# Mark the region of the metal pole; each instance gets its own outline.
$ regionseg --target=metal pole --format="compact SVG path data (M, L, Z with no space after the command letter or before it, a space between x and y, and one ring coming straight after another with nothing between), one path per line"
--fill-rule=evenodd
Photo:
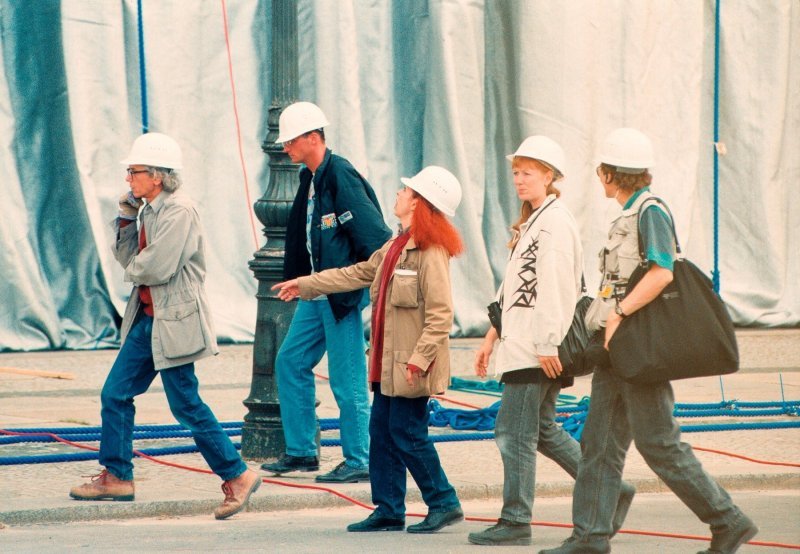
M275 298L269 287L283 280L283 263L287 221L298 183L297 177L298 165L291 162L280 146L274 142L278 135L278 123L280 114L285 107L296 100L298 77L297 50L297 0L273 0L271 18L271 84L272 98L268 118L268 132L261 149L269 156L269 182L265 195L254 204L255 214L264 226L265 244L248 264L258 281L257 302L257 316L253 352L253 371L250 395L243 401L249 412L244 418L241 455L247 460L265 460L280 456L285 448L277 390L275 359L278 348L285 336L294 311L294 305Z

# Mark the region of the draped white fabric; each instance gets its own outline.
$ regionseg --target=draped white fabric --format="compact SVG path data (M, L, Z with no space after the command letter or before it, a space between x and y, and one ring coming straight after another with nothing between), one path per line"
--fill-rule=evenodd
M559 187L581 226L589 287L597 284L596 257L616 204L604 198L594 172L599 141L616 126L637 126L654 139L657 160L653 189L670 203L687 256L708 271L714 267L713 143L715 2L614 0L563 2L551 0L298 0L299 98L318 102L332 122L326 132L331 149L349 158L373 183L390 226L398 179L432 163L448 167L461 179L465 197L455 219L468 251L452 265L457 335L477 336L487 330L485 308L503 275L509 224L519 215L506 158L528 134L546 134L561 143L567 153L566 179ZM0 349L95 348L117 343L116 321L130 289L109 249L117 198L127 188L119 161L143 127L136 0L45 0L34 2L0 2L0 171ZM258 220L253 230L251 205L266 189L269 166L261 149L270 99L270 1L228 0L226 6L244 162L250 189L249 203L239 154L221 0L142 0L148 129L172 135L183 145L185 186L198 205L208 235L208 290L221 340L252 341L255 318L255 281L246 264L264 240ZM722 292L737 325L794 326L800 324L800 290L795 284L800 267L800 87L800 6L796 1L755 2L721 0L719 134L728 154L719 158L718 262Z

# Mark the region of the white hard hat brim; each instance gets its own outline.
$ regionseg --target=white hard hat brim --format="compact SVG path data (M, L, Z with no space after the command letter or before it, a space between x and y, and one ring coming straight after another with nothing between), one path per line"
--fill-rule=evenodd
M429 191L425 190L424 186L417 184L412 178L404 177L400 178L401 183L417 192L422 198L424 198L436 208L446 215L452 217L455 215L455 210L445 206L442 202L429 198Z

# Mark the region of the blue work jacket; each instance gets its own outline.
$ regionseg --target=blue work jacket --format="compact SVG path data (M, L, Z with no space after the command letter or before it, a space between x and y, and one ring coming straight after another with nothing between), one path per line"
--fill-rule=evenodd
M327 269L345 267L366 260L391 237L391 232L384 221L381 209L371 185L348 161L327 149L324 158L315 175L305 166L299 173L300 185L293 203L288 220L284 264L284 276L286 280L311 274L313 260L313 270L317 272ZM329 294L328 299L336 320L340 320L359 305L364 296L363 289L349 292ZM308 196L313 176L315 190L314 211L311 223L311 256L308 251L306 243L306 220Z

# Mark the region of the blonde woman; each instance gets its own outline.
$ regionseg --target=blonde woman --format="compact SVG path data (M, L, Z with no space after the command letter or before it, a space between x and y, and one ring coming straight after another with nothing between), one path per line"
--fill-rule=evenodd
M495 437L504 465L503 507L497 524L481 532L471 533L468 538L471 543L483 545L530 545L532 540L530 526L534 497L537 450L553 460L574 478L577 474L581 452L579 444L555 422L556 401L563 386L570 386L573 379L563 376L557 350L572 322L576 303L581 293L583 267L581 242L576 222L564 203L559 200L560 191L553 184L563 178L565 159L563 148L546 136L531 136L524 141L513 155L509 155L516 192L522 203L520 219L512 226L513 234L505 276L497 297L502 305L502 338L492 326L475 357L475 369L478 376L486 376L489 359L499 338L494 371L505 385L496 424ZM621 527L635 491L629 485L620 497L615 520L616 530Z

